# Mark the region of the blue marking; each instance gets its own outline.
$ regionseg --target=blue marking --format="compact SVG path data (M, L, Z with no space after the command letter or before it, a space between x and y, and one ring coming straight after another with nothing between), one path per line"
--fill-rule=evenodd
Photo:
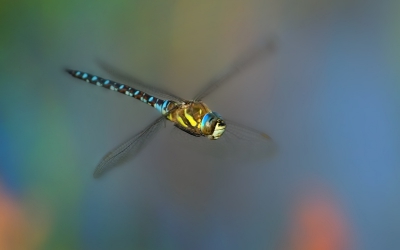
M77 71L75 74L75 76L78 76L82 73L78 71Z
M158 103L158 100L157 100L154 107L160 112L162 112L161 107Z
M82 80L83 79L87 78L88 74L86 73L85 72L82 76Z
M153 99L153 97L150 97L148 100L150 103Z
M162 114L165 114L167 112L167 108L169 101L165 100L167 101L164 101L164 102L161 109Z
M138 89L134 94L134 95L138 95L140 92Z
M109 82L111 81L107 80L103 83L106 85L110 83Z
M92 81L96 81L97 79L96 75L95 77L94 75L91 80Z
M211 112L209 113L207 113L202 119L201 123L201 127L200 127L202 131L206 128L209 123L210 125L211 120L214 118Z
M121 89L122 89L126 86L122 85L118 88Z

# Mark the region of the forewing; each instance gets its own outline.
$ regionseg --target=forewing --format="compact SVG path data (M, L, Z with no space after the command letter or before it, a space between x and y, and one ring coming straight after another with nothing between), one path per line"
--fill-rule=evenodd
M194 137L176 128L173 131L173 137L176 139L176 143L185 148L189 148L203 154L210 155L220 158L231 159L253 160L262 159L272 156L276 149L276 145L273 141L267 134L225 119L227 126L225 133L217 140L211 140L205 137Z
M253 50L248 53L238 61L229 67L228 66L227 70L220 75L210 81L200 93L195 96L194 101L200 101L202 100L216 89L228 81L239 73L243 69L249 66L266 53L274 52L273 51L275 48L275 40L271 39L261 46Z
M97 62L102 69L111 75L121 80L125 83L130 84L134 87L136 87L142 91L147 92L147 93L156 96L154 97L162 98L165 100L172 100L180 102L185 100L164 90L149 85L136 77L126 74L118 70L114 67L100 60L97 60Z
M220 139L223 139L224 143L230 145L232 151L239 155L244 156L247 158L262 158L271 156L276 150L276 145L270 136L263 132L248 127L229 120L224 119L227 124L226 130L224 134Z
M96 168L93 175L96 178L100 177L103 173L115 166L128 156L134 157L139 153L141 149L145 147L148 142L153 138L156 133L161 127L165 118L162 116L156 120L142 131L131 138L104 156L102 160Z

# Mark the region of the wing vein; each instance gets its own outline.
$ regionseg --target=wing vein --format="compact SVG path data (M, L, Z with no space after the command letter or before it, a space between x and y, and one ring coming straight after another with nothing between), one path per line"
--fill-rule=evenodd
M143 130L104 156L102 160L98 165L95 170L93 176L96 178L100 177L105 171L107 171L113 167L119 162L124 159L130 152L133 156L140 152L140 151L150 140L156 133L160 129L162 122L165 118L164 116L161 116Z

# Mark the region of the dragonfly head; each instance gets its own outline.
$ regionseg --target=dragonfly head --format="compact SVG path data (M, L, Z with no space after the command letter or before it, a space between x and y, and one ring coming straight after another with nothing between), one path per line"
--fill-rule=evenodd
M201 123L201 129L202 133L212 140L215 140L220 138L224 132L226 127L226 123L225 122L219 114L215 112L210 112L205 115L204 116Z

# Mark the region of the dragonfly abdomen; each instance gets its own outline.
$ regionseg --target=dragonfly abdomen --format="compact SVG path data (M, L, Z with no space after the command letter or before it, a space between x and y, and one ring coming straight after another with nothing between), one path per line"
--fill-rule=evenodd
M164 115L174 108L176 104L174 101L167 100L163 100L148 94L145 92L120 83L115 82L111 80L105 79L85 72L67 69L67 72L74 77L85 81L92 84L99 86L130 96L147 104L155 108Z

